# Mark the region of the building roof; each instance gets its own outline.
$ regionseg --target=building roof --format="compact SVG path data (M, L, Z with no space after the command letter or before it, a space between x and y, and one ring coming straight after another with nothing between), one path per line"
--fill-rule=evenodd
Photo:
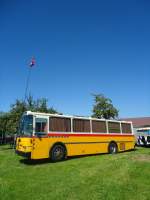
M138 128L139 127L143 127L150 126L150 117L140 117L136 118L127 118L121 119L127 121L132 121L133 125L133 127Z

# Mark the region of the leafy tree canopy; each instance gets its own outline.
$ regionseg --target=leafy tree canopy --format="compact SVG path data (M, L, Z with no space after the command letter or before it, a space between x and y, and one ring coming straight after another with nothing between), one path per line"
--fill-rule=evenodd
M15 103L10 106L10 111L6 113L2 112L0 112L0 134L15 134L17 131L19 123L20 118L23 113L28 110L36 112L53 113L59 113L52 107L48 107L48 100L45 98L39 98L41 99L34 100L32 96L31 95L27 98L26 102L22 100L17 99Z
M93 107L93 112L92 117L99 118L110 119L114 119L118 117L118 113L119 111L113 106L112 101L112 100L106 97L102 94L96 94L92 95L94 96L94 103L95 103Z

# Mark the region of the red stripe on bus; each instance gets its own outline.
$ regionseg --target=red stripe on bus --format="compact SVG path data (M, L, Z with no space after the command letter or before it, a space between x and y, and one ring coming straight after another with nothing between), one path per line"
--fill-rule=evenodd
M85 133L87 134L68 134L54 133L48 133L48 136L60 136L64 137L65 136L69 137L70 136L74 136L79 137L80 136L85 137L89 137L90 136L91 137L96 136L100 136L105 137L105 136L109 137L113 137L122 136L123 138L123 136L127 137L131 136L129 137L133 136L132 137L135 135L127 134L91 134L93 133L89 134Z

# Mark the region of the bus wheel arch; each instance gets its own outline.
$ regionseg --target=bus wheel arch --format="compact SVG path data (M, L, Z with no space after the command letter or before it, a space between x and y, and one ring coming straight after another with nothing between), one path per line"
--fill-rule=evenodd
M111 154L116 154L118 151L118 146L116 142L114 141L110 141L108 147L108 153Z
M53 162L61 161L67 158L67 149L64 143L60 142L55 142L57 143L54 143L50 150L49 155L50 160Z

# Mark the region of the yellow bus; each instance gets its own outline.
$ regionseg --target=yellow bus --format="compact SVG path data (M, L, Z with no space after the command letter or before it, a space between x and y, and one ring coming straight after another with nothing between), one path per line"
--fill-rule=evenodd
M70 156L87 155L92 154L107 153L111 153L111 154L128 150L134 149L135 143L135 138L133 132L132 122L91 118L84 117L72 116L53 114L41 113L28 111L23 114L20 123L20 129L19 134L16 141L16 153L20 155L24 156L30 159L40 159L49 158L53 161L59 161L64 159Z

